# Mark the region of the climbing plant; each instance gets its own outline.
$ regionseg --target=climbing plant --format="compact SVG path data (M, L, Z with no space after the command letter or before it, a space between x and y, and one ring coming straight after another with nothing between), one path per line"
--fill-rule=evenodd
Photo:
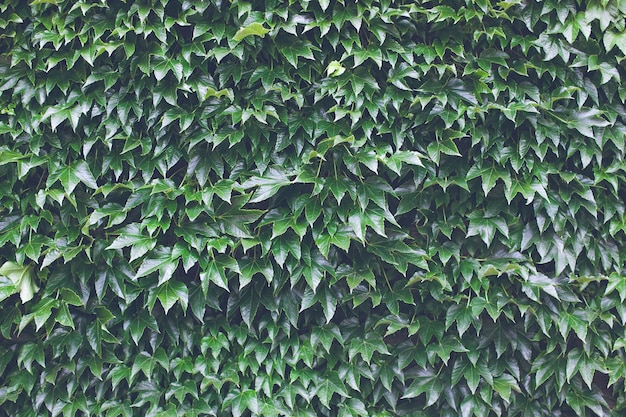
M0 414L10 416L551 416L622 416L625 410L626 336L625 100L626 4L623 0L266 1L124 0L3 0L0 9Z

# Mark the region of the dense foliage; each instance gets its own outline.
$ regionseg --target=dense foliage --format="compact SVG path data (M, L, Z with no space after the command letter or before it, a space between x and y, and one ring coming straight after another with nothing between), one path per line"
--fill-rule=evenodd
M278 1L106 0L3 0L0 9L0 414L14 416L248 416L546 416L623 415L625 406L626 342L625 86L626 4L623 0Z

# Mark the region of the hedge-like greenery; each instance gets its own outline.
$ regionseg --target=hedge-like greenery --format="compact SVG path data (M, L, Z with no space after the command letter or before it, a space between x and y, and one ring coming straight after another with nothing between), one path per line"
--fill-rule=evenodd
M3 0L0 11L0 414L10 416L476 416L624 416L626 360L626 221L625 30L626 4L623 0L382 1Z

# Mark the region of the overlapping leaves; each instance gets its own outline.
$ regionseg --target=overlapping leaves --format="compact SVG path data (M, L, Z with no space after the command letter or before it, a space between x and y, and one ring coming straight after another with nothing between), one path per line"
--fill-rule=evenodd
M626 9L620 1L313 2L53 1L0 3L0 407L11 415L309 415L389 416L394 415L621 415L624 407L625 252L623 67Z

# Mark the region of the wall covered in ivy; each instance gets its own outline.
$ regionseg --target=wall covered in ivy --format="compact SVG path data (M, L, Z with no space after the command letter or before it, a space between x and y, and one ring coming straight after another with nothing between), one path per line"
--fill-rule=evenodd
M621 416L625 412L626 338L626 191L626 87L626 2L619 0L269 1L115 0L5 0L0 2L0 416L374 416Z

